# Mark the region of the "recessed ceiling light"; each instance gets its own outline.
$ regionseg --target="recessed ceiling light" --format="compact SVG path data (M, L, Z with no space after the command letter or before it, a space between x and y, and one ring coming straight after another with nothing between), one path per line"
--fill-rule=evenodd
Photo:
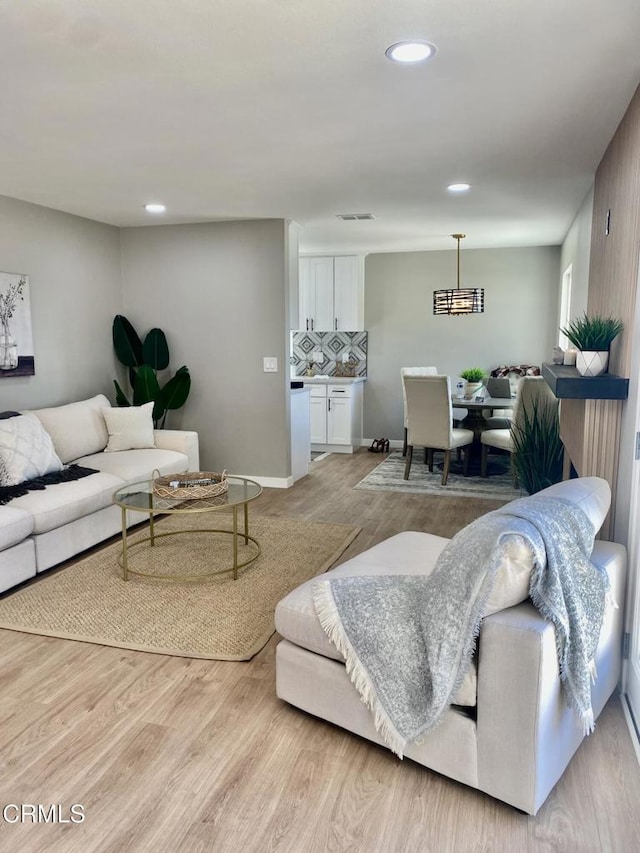
M471 185L467 183L453 183L447 186L448 191L455 193L459 193L468 191L470 189Z
M156 214L164 213L166 210L166 206L162 204L156 203L149 203L144 205L145 210L149 213Z
M430 58L435 54L436 50L434 45L424 41L404 41L393 44L386 49L385 54L391 61L402 63L411 63L424 61Z

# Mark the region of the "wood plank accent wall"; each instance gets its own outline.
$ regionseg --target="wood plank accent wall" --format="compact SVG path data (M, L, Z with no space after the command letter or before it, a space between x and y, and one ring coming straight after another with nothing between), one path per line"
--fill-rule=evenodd
M632 327L635 310L638 257L640 250L640 91L639 87L596 172L590 262L588 312L621 317L625 323L625 330L612 344L610 372L628 377L631 363ZM610 209L610 234L605 235L605 221Z
M640 90L639 86L598 168L595 179L589 281L588 312L622 318L626 329L612 344L609 371L626 378L630 375L632 339L640 247ZM561 404L561 434L567 453L580 476L601 476L610 483L614 497L610 513L601 533L604 539L613 532L621 419L624 402L591 400L563 400ZM610 227L608 236L605 230L608 210Z

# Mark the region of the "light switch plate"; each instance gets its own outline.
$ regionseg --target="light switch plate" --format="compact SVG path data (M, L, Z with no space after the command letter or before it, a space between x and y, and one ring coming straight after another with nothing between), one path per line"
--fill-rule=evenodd
M263 357L263 372L278 372L278 361L277 357Z

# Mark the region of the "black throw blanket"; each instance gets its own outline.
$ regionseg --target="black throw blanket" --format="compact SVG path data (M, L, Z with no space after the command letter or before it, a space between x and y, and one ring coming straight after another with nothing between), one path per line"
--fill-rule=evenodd
M8 486L0 486L0 505L4 505L13 499L24 495L33 490L43 490L46 486L81 479L95 473L99 473L96 469L92 469L75 464L72 464L59 471L52 472L16 485Z

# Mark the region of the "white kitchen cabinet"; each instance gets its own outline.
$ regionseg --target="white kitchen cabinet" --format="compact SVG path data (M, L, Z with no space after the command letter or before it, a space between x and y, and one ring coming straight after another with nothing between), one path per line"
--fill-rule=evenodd
M351 414L352 400L351 396L345 397L332 396L328 396L327 405L328 409L327 414L327 443L332 444L347 445L351 444Z
M334 257L334 330L349 331L357 331L364 330L364 258L357 256Z
M362 439L362 383L340 384L304 384L310 388L310 421L311 445L313 450L351 453L360 446Z
M300 259L299 282L299 326L302 331L358 331L364 329L364 258L360 256L340 256L336 257L304 257Z
M314 386L310 386L310 440L312 445L320 444L323 445L327 443L327 402L326 385Z
M334 318L334 259L330 257L311 257L300 259L299 287L300 329L308 331L326 331L333 328Z

